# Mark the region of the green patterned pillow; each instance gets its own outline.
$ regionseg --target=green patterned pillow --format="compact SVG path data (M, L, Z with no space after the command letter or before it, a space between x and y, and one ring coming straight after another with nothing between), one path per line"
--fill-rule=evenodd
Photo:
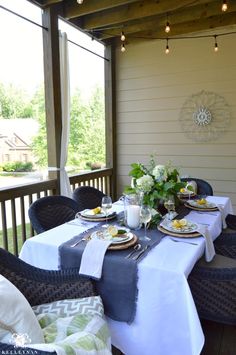
M57 301L53 302L32 307L34 312L38 317L38 315L47 313L54 314L58 316L63 317L73 316L77 314L86 314L97 315L103 317L104 315L104 310L102 301L100 296L94 296L90 297L76 299L69 299Z

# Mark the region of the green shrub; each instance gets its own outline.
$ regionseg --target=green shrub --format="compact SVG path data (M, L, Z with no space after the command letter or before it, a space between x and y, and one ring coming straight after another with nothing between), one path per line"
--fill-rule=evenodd
M18 161L14 161L16 162L9 162L2 165L2 167L3 171L8 172L27 172L32 171L33 167L33 163L31 162L26 162L26 163Z

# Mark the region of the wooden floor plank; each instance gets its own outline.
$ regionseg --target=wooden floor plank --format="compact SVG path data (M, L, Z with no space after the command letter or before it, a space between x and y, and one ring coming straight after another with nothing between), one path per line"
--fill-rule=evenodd
M205 342L201 355L220 355L220 352L224 330L224 326L221 324L205 320L202 320L201 322L203 330L205 337Z
M236 353L236 326L225 326L224 329L223 341L222 342L220 355L235 355Z

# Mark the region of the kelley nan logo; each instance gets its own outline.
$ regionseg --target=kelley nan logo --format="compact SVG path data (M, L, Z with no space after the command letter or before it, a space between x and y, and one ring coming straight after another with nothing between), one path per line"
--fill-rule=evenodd
M12 334L12 338L11 342L14 346L15 347L25 347L32 342L31 341L31 340L29 336L27 335L29 334L23 333L14 333Z

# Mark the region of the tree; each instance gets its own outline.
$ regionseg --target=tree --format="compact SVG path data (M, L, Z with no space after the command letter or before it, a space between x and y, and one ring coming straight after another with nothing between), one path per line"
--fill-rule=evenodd
M104 100L103 89L96 87L92 93L91 97L88 103L83 102L80 92L77 90L71 101L71 113L70 134L68 154L68 160L67 164L77 166L83 168L96 162L104 163L105 159L105 130L104 107Z
M7 119L14 118L28 118L32 117L33 107L32 109L31 100L27 94L23 89L17 88L11 84L7 85L0 83L0 114L3 118Z
M31 147L36 158L36 164L41 167L46 167L47 165L47 137L45 117L45 108L44 89L42 84L37 90L31 102L33 109L33 116L38 120L39 124L39 131L37 135L33 138L32 142Z

